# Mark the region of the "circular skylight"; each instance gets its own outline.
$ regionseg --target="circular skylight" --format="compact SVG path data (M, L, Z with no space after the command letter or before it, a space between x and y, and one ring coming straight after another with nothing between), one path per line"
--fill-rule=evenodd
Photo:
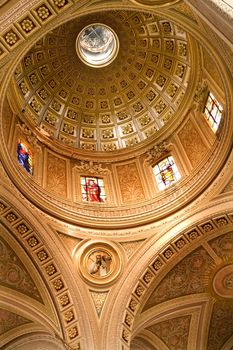
M76 43L76 50L81 60L86 64L90 66L97 67L101 67L105 66L109 64L114 60L117 55L119 48L119 42L116 33L109 27L103 24L96 23L89 25L82 29L77 38Z

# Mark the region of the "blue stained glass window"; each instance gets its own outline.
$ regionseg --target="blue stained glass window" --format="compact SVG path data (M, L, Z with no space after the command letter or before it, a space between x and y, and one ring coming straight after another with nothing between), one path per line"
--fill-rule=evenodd
M223 109L223 108L211 92L209 92L209 93L205 107L204 112L206 118L210 126L214 132L216 132L219 126L221 120Z
M17 157L18 161L24 168L28 173L32 175L33 170L32 163L32 153L31 151L26 144L26 143L21 140L18 141L17 150Z
M176 165L172 156L167 156L169 157L165 158L153 167L153 170L159 190L162 190L168 187L177 181L181 178L181 176Z
M102 202L106 201L106 195L104 183L103 178L82 176L81 179L81 187L82 199L83 201L92 202Z

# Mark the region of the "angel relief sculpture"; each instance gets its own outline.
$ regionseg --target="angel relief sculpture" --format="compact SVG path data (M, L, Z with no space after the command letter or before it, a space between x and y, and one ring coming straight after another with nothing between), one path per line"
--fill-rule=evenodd
M97 276L102 277L107 276L111 269L112 258L110 254L107 253L102 251L99 251L94 253L89 256L89 273L94 276Z
M106 200L106 196L105 191L103 179L92 177L81 177L82 198L84 201L95 202L103 202Z

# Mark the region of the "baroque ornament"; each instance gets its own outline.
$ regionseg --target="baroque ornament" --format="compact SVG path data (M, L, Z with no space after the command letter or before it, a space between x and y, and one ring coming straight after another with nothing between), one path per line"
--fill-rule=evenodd
M102 164L100 163L95 163L95 165L93 161L81 161L80 165L76 165L75 168L76 169L80 172L85 172L85 173L93 175L94 174L100 174L105 175L103 174L107 174L111 171L107 168L102 168Z
M194 103L197 109L198 110L202 110L204 104L207 96L208 90L208 86L206 81L202 81L201 79L198 84L195 92L194 99L195 102Z
M97 313L98 317L102 316L101 315L102 310L106 300L108 293L109 292L102 292L90 291L91 296Z
M150 165L154 163L162 157L167 155L169 151L169 144L165 141L162 142L156 145L151 149L147 152L147 155L146 162Z
M16 125L17 127L22 133L25 137L28 142L32 145L37 145L37 138L33 132L28 128L26 124L22 123L22 124L19 123Z

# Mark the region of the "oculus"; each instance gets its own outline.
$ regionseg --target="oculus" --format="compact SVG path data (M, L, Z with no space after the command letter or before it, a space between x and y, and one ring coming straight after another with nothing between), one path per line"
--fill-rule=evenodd
M116 57L118 53L119 49L119 41L117 36L115 32L111 28L104 24L97 23L86 26L82 29L78 36L76 40L76 51L80 59L86 64L93 67L103 67L109 65Z

